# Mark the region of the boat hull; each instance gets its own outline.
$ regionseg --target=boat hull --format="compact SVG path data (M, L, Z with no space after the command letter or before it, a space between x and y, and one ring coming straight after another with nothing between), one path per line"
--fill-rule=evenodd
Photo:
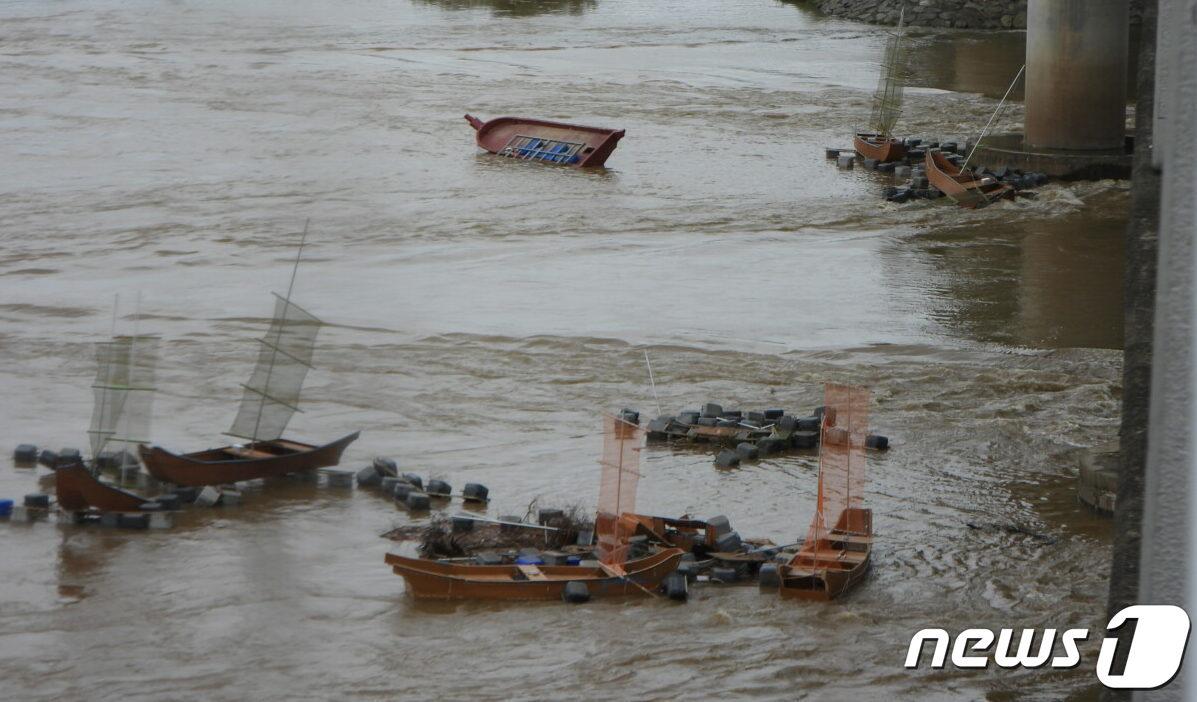
M885 137L874 134L857 133L854 137L854 150L863 157L873 159L880 163L902 160L906 155L908 149L902 140L892 137Z
M963 173L961 169L950 162L939 151L927 151L925 158L926 173L930 185L938 189L960 206L972 209L985 206L999 199L1011 197L1015 194L1013 188L992 178L980 177L970 173Z
M409 595L419 599L459 600L531 601L560 600L567 584L571 582L585 582L591 597L639 595L656 590L667 575L675 571L683 553L681 549L665 549L651 556L623 564L625 575L618 576L600 567L566 566L540 566L536 570L542 577L538 579L520 579L520 566L508 565L493 566L448 564L426 559L412 558L389 553L385 560L396 574L404 578Z
M625 130L609 129L519 117L500 117L484 122L468 114L464 117L476 131L476 140L479 147L491 153L509 155L519 158L528 158L516 152L505 151L515 138L522 136L581 145L575 156L556 162L581 168L590 167L602 167L625 134Z
M140 511L142 505L150 501L140 496L101 482L80 462L71 465L59 467L55 471L56 494L59 506L63 511L76 512L92 509L108 512L129 512Z
M244 447L231 446L188 454L176 454L157 446L139 445L140 454L147 471L156 479L177 485L194 487L234 483L239 481L282 476L291 473L338 465L345 448L359 437L359 431L327 444L318 446L283 440L260 442Z

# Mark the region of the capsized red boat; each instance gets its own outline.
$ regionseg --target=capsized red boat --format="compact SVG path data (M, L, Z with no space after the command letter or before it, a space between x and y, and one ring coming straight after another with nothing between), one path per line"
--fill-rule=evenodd
M485 122L466 113L465 118L476 131L476 143L487 152L518 159L533 160L577 167L602 167L626 131L519 117L499 117Z

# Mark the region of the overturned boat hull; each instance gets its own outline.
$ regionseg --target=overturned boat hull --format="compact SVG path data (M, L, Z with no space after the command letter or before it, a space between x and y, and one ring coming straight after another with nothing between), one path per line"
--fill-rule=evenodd
M478 146L491 153L524 160L533 160L582 168L602 166L625 134L624 130L609 129L519 117L499 117L485 122L468 114L464 117L476 131L476 139Z
M240 481L280 476L339 464L343 451L359 437L360 432L355 432L328 444L318 446L281 439L257 442L246 446L229 446L187 454L176 454L157 446L139 446L140 455L148 472L158 480L182 486L195 486L228 484Z
M907 148L903 140L893 137L887 137L877 134L859 133L854 136L854 150L863 157L876 160L877 162L882 163L901 160L906 156Z
M404 578L409 594L418 599L531 601L542 600L561 600L567 583L584 582L592 597L638 595L656 590L667 575L675 570L683 555L681 549L665 549L648 557L623 564L622 573L606 566L530 566L510 565L488 566L444 563L432 560L407 557L392 553L386 555L385 562L392 567L395 574Z
M106 512L132 512L139 511L142 505L150 501L138 495L104 483L91 474L82 462L56 468L55 473L56 493L59 506L63 511L76 512L94 509Z

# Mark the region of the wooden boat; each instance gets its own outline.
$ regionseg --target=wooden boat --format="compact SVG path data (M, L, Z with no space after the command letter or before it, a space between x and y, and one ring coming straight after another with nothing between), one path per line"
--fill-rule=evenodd
M519 117L499 117L485 122L468 114L464 117L476 131L476 139L478 146L491 153L514 158L581 167L602 167L626 131Z
M861 506L864 486L869 394L864 388L828 384L826 388L820 447L820 465L816 509L808 534L799 550L779 571L779 592L782 597L826 601L839 597L862 580L870 569L872 537L872 512Z
M135 335L129 336L115 336L110 340L96 344L97 376L93 383L94 405L89 431L93 467L100 465L98 459L111 445L143 441L149 432L158 341L158 337ZM54 479L58 504L61 509L70 512L79 512L91 509L116 512L137 512L148 499L103 482L85 465L82 459L77 459L74 463L56 466Z
M854 150L864 158L873 159L880 163L902 160L906 156L907 150L906 144L902 139L869 133L857 133L854 137Z
M870 568L872 536L872 510L857 508L850 508L842 512L834 527L811 543L804 543L803 548L782 571L780 593L783 597L812 600L829 601L843 594L864 578Z
M260 343L258 360L248 382L242 385L244 391L239 410L227 435L249 440L247 444L226 446L188 454L177 454L157 446L139 445L139 452L147 471L158 480L185 486L211 485L278 476L290 473L337 465L345 448L360 436L357 431L325 445L315 445L284 439L282 435L298 407L301 389L313 357L316 337L323 322L291 301L291 297L307 231L306 224L285 297L277 295L272 323Z
M982 207L1000 199L1013 197L1016 191L1013 187L990 176L980 176L965 171L947 159L941 151L929 150L925 155L927 177L930 185L938 189L960 206L972 209Z
M643 522L633 510L639 476L639 456L643 435L640 427L623 418L605 416L598 505L594 529L595 543L593 551L598 560L592 565L487 565L452 563L388 553L385 559L395 573L406 580L408 593L417 598L438 599L522 600L548 600L562 598L568 583L575 582L585 583L589 597L645 593L655 591L667 576L675 570L685 552L680 548L665 547L643 558L631 559L631 538Z
M159 480L181 486L198 486L234 483L238 481L282 476L291 473L338 465L345 448L359 437L360 432L355 432L327 444L319 446L281 439L254 442L244 446L234 445L186 454L176 454L157 446L139 445L140 456L148 472Z
M93 475L81 461L73 464L58 467L55 472L56 495L59 506L63 511L78 512L94 509L110 512L130 512L139 511L144 504L151 500L102 482Z
M854 135L854 149L861 157L875 160L880 163L902 160L906 156L907 148L904 141L892 136L893 130L901 111L904 87L904 68L902 54L902 44L904 21L904 7L895 33L891 34L888 40L881 68L880 80L872 99L871 132L859 132Z
M684 553L680 548L664 549L645 558L624 563L620 569L602 563L592 566L545 566L511 565L487 566L446 563L388 553L384 561L392 566L394 573L404 578L409 594L419 599L476 600L561 600L567 582L585 582L591 596L616 596L645 594L656 590L667 575L675 571Z

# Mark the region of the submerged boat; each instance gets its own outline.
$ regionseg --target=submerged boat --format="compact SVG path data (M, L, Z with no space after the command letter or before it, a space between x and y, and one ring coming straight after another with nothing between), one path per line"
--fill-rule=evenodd
M485 565L409 557L394 552L386 554L385 561L406 582L408 594L421 599L541 600L564 598L571 583L585 585L586 597L653 593L677 567L685 551L667 546L640 558L630 558L632 539L642 525L642 519L633 510L639 475L639 452L643 434L639 427L622 419L608 416L604 421L604 441L598 507L594 529L596 539L593 552L597 559L574 565L544 565L525 563Z
M122 443L126 448L129 444L145 441L149 435L158 341L158 337L133 335L116 337L96 345L97 375L92 387L94 392L93 414L88 432L94 470L98 471L100 462L96 459L111 445ZM139 511L148 499L100 481L95 472L81 460L55 468L56 495L60 508L70 513L94 509L105 511Z
M73 464L61 466L55 469L56 496L59 507L66 512L81 512L91 509L107 512L131 512L140 511L143 505L152 501L144 497L103 482L92 473L83 462L79 461Z
M864 488L869 394L866 389L827 384L820 456L820 467L816 511L807 535L800 548L779 570L779 592L782 597L826 601L839 597L861 581L870 569L872 537L872 511L861 507Z
M485 122L468 114L464 117L476 131L476 139L478 146L491 153L513 158L580 167L602 167L626 131L519 117L499 117Z
M903 160L907 153L907 147L903 139L874 133L857 133L854 137L854 150L864 158L873 159L880 163Z
M601 562L591 566L501 565L497 566L445 563L433 560L407 557L392 553L386 554L385 562L393 568L394 573L403 577L411 596L422 599L547 600L561 599L567 584L571 582L584 582L591 596L637 595L656 590L667 575L675 571L684 551L675 548L662 550L645 558L627 562L616 568Z
M1016 191L1012 186L1002 182L991 176L981 176L964 170L950 161L941 151L929 150L925 155L926 172L929 184L942 192L960 206L972 209L985 206L999 199L1014 197Z
M864 158L873 159L880 163L903 160L908 152L904 140L892 136L893 129L901 112L903 97L903 62L902 45L904 18L904 7L895 32L889 36L883 61L880 80L872 99L871 132L860 132L854 135L854 150Z
M201 486L280 476L285 474L337 465L345 448L360 436L358 431L326 444L317 445L286 439L282 436L297 407L303 382L311 365L315 343L322 321L290 300L303 248L301 240L286 297L277 296L272 324L260 342L258 361L249 381L243 385L244 391L239 410L227 435L244 439L248 442L186 454L177 454L157 446L139 445L139 453L148 472L157 479L182 486Z

